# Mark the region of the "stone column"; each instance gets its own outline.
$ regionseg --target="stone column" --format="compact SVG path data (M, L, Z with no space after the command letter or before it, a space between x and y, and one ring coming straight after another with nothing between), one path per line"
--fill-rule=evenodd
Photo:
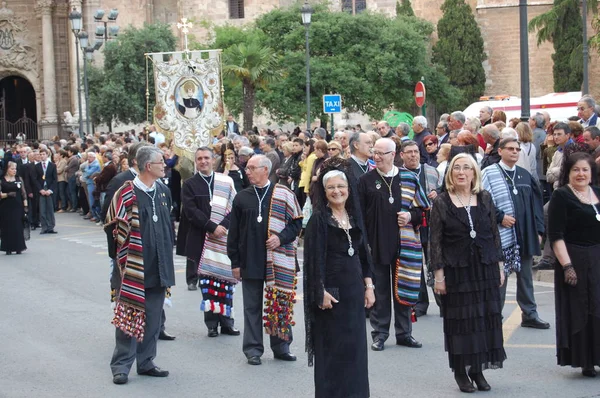
M36 10L42 19L42 28L43 74L44 100L44 114L42 119L48 123L57 123L56 91L56 82L55 63L54 42L52 20L52 11L54 7L54 0L37 0Z

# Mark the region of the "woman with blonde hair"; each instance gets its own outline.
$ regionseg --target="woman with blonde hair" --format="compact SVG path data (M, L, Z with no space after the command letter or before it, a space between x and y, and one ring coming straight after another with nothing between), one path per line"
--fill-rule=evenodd
M474 382L479 390L486 391L491 389L483 375L482 370L501 368L506 357L503 341L500 285L504 284L504 277L500 239L496 218L496 212L490 193L482 189L481 172L474 158L468 154L458 154L451 161L445 177L446 192L439 195L434 202L430 219L430 269L434 275L434 293L442 295L443 328L445 339L445 347L449 357L449 364L455 375L455 379L461 391L471 393L475 391Z
M437 156L438 165L437 169L439 176L438 185L441 186L443 182L445 175L452 146L450 143L445 143L440 146Z

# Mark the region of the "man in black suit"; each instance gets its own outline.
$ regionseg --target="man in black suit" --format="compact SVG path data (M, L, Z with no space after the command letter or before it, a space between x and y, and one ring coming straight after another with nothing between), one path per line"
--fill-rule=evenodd
M348 147L349 146L351 156L349 157L350 169L356 182L361 176L369 171L369 167L368 160L370 159L373 146L370 136L366 133L362 132L355 132L350 135Z
M107 213L113 198L117 190L127 181L132 181L139 174L139 170L137 166L136 158L137 152L141 147L150 145L147 143L137 143L130 147L128 155L129 170L121 172L112 178L106 187L105 193L105 197L101 211L101 221L105 222ZM110 281L112 291L117 291L121 286L121 276L116 265L116 249L115 240L112 233L113 229L106 229L108 250L108 253L113 265ZM163 308L161 319L161 327L159 335L159 340L173 340L176 338L165 331L165 326L166 316Z
M224 127L224 131L226 135L233 134L240 134L239 127L238 123L234 121L232 113L227 116L227 120Z
M37 186L37 175L36 164L39 163L39 150L33 150L28 153L28 162L24 166L23 172L26 191L28 198L29 211L28 216L32 231L40 226L39 209L39 190Z
M48 160L49 154L47 149L42 149L39 151L40 155L40 162L35 165L36 173L36 188L39 195L39 209L42 228L41 234L47 234L45 233L55 234L54 227L55 227L54 208L53 196L57 190L57 170L55 165Z

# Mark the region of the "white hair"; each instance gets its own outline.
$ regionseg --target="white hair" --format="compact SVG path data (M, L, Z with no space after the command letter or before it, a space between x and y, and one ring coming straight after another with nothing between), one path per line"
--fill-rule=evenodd
M505 127L501 132L500 139L512 138L517 139L518 139L518 134L516 130L512 128L508 127Z
M346 177L345 173L339 170L332 170L328 172L323 176L323 187L325 188L328 181L332 178L338 177L343 178L344 182L348 183L347 177Z
M418 124L422 126L423 128L427 128L428 125L427 120L424 116L419 116L421 115L414 117L413 121Z

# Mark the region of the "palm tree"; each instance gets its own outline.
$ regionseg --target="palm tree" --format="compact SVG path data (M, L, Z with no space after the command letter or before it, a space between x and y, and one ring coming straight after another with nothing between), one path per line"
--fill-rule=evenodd
M226 50L223 55L223 70L225 77L233 78L241 82L243 91L243 125L244 131L252 130L256 98L256 90L266 88L269 83L280 80L283 76L282 70L279 66L279 58L275 51L269 47L263 46L256 42L252 42L247 44L243 43L233 45Z

